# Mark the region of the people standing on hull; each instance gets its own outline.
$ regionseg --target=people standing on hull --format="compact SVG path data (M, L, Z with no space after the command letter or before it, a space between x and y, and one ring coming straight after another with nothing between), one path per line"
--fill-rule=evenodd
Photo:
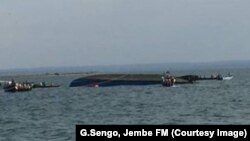
M169 86L167 87L172 86L173 86L176 81L176 79L172 76L168 73L170 72L166 72L166 74L165 72L163 77L162 75L162 81L164 86Z

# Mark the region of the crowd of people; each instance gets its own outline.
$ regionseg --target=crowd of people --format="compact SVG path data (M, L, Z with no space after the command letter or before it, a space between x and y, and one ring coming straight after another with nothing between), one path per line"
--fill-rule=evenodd
M12 79L12 80L7 83L4 87L5 91L25 91L33 89L32 88L32 84L27 82L20 83L16 82Z
M175 84L176 80L173 76L171 76L169 72L168 72L164 73L164 75L162 77L162 81L164 86L173 86Z

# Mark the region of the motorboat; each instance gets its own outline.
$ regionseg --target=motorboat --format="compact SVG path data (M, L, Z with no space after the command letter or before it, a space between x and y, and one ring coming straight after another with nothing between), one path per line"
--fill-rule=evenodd
M229 80L233 79L233 76L225 76L227 77L223 77L222 80Z

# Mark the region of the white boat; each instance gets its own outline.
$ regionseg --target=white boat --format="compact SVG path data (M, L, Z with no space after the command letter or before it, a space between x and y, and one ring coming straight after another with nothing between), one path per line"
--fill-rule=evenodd
M226 76L225 78L224 76L222 80L229 80L233 79L233 76Z

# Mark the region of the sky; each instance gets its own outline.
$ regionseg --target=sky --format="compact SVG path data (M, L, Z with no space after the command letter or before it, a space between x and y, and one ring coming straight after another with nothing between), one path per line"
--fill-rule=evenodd
M159 63L186 62L203 62L235 60L250 60L250 13L250 0L21 0L0 0L0 69L50 67L80 66L110 65Z

